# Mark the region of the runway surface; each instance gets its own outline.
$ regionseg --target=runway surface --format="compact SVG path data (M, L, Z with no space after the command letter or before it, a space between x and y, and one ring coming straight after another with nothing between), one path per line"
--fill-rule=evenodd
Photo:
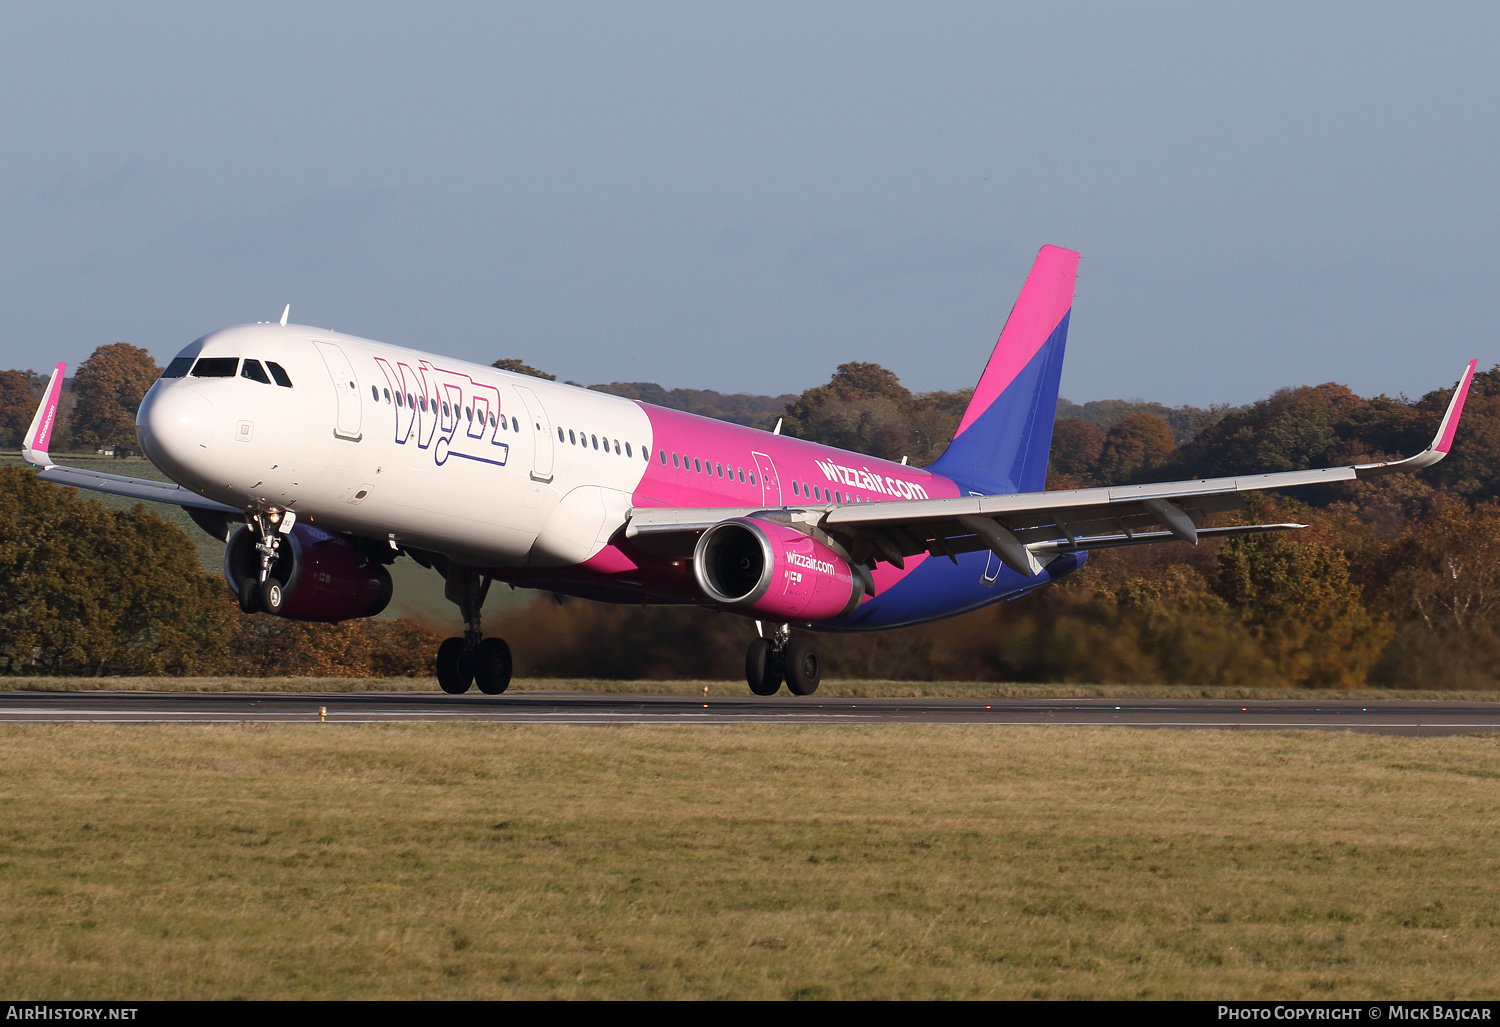
M1266 730L1346 730L1398 734L1460 734L1500 730L1500 703L1339 700L1080 699L856 698L649 695L529 691L498 696L400 692L341 693L45 692L0 692L0 723L310 723L349 724L465 721L594 725L779 723L824 725L895 723L1022 725L1097 725L1148 728Z

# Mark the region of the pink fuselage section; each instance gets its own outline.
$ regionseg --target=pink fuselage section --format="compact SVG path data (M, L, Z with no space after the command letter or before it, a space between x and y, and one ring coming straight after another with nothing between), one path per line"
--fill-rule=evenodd
M823 509L845 504L959 496L962 492L953 481L918 468L725 422L641 403L652 427L654 446L650 461L630 500L637 508ZM520 585L616 603L715 605L697 588L690 559L665 560L643 552L617 532L609 544L582 564L573 567L492 569L495 578ZM872 573L878 595L918 569L927 555L908 557L902 570L882 561Z

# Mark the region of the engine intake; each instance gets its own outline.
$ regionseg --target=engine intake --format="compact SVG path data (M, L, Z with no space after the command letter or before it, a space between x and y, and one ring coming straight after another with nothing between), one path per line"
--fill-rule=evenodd
M284 601L278 615L293 620L331 622L377 615L387 607L394 589L388 570L346 539L299 521L284 538L279 556L269 573L283 584ZM260 558L256 548L257 535L247 524L237 531L226 546L224 572L232 590L238 595L241 580L260 575Z
M845 615L856 607L864 592L848 563L829 547L791 527L753 518L737 518L718 523L704 532L696 545L693 564L696 580L704 594L720 605L764 614L767 619L817 621Z

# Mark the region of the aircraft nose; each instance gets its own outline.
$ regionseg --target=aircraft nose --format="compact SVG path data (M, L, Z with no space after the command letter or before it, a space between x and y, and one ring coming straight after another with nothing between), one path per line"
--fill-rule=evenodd
M155 465L180 480L179 474L202 460L210 441L214 409L209 401L193 389L179 386L163 387L159 384L150 390L139 408L136 421L138 437L144 452Z

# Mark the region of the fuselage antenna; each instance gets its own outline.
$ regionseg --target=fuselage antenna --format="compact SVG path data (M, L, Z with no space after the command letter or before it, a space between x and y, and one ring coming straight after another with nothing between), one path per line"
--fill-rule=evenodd
M283 328L287 325L290 307L290 304L287 304L280 319L280 324Z
M773 429L773 435L780 435L783 422L783 418L779 417Z

